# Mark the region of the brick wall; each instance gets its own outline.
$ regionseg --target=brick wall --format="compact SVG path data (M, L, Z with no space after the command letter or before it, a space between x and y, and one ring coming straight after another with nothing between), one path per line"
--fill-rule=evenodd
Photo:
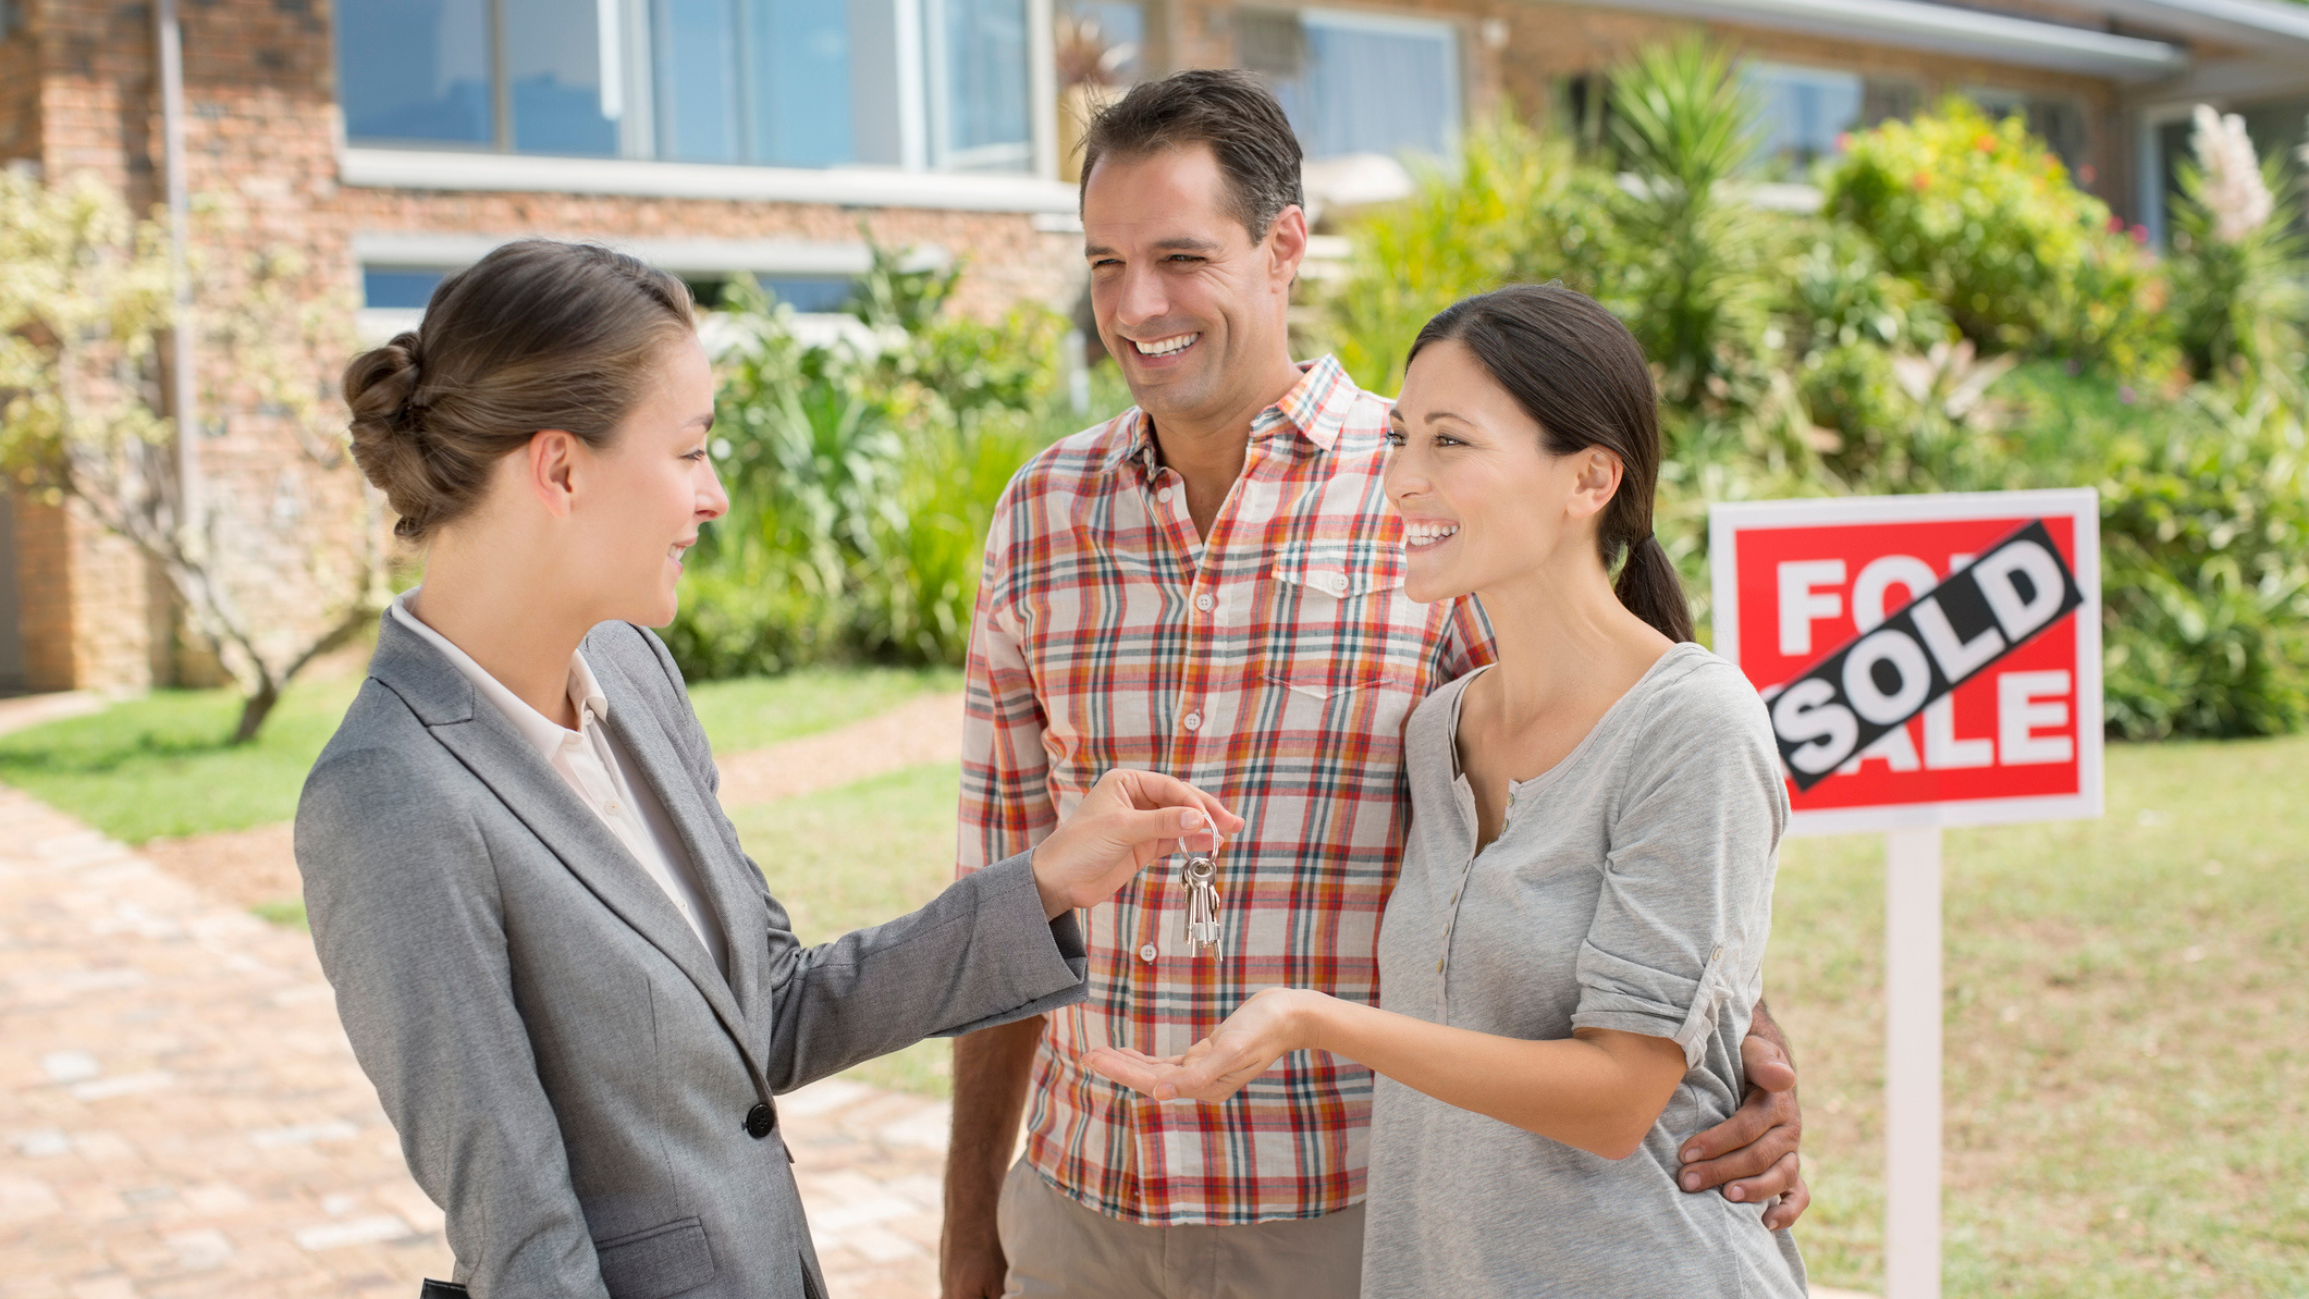
M147 566L135 547L99 526L78 503L46 504L19 495L15 505L19 598L26 687L36 691L84 688L137 691L154 683L155 617L162 610L151 599Z
M248 616L282 646L319 627L360 573L365 500L349 463L322 464L307 453L342 430L334 383L351 353L358 280L351 249L355 233L554 234L607 238L794 239L854 243L860 218L887 244L937 243L967 262L956 308L988 317L1025 298L1069 307L1079 284L1079 242L1040 231L1022 214L535 194L382 190L339 185L332 43L327 6L314 0L198 0L180 5L185 51L187 181L199 208L193 245L201 264L199 303L211 314L243 297L252 259L286 249L300 262L296 296L327 305L321 328L291 358L313 391L330 395L315 427L298 428L249 383L249 361L207 346L199 357L202 480L218 511L224 548L249 557L241 592ZM145 210L160 196L161 127L153 72L151 9L101 0L45 0L32 31L0 46L0 157L12 137L55 178L89 172ZM23 590L29 661L43 686L138 686L177 675L201 656L178 651L167 604L133 551L65 512L19 522Z
M291 358L314 392L329 393L350 351L358 282L351 251L356 233L553 234L640 239L717 238L855 241L860 217L885 244L938 243L969 263L957 307L987 316L1025 298L1067 307L1080 285L1078 242L1017 214L517 193L416 191L345 187L337 180L333 56L326 0L191 0L185 5L188 183L203 208L195 239L203 265L202 302L213 308L241 297L251 259L284 248L298 258L297 295L328 306L322 328ZM348 465L319 463L307 451L333 438L342 412L328 406L312 427L298 428L249 384L247 359L208 348L201 355L201 461L229 545L254 558L248 613L283 643L313 629L349 588L363 549L364 498ZM0 157L36 156L51 178L92 172L144 209L157 198L160 136L149 7L112 0L50 0L27 4L33 27L0 44ZM177 671L166 605L134 554L71 513L28 509L19 518L28 663L44 684L133 686ZM1461 21L1472 113L1511 103L1531 116L1546 112L1561 77L1605 69L1643 43L1668 37L1692 24L1544 0L1413 0L1383 9L1426 11ZM1975 83L2071 94L2089 106L2096 187L2107 197L2125 193L2113 94L2104 82L1946 57L1712 23L1710 36L1762 57L1912 80L1926 102L1946 90ZM1233 5L1184 0L1151 8L1152 39L1172 68L1234 62ZM1484 40L1486 24L1507 34L1502 49Z

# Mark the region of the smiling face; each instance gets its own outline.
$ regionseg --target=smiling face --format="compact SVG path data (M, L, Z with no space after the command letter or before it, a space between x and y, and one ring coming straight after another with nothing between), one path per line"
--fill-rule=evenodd
M1595 446L1562 457L1546 452L1540 427L1461 342L1447 339L1427 345L1412 361L1392 414L1385 488L1404 525L1406 595L1424 603L1474 592L1502 590L1574 564L1602 565L1597 545L1597 518L1618 487L1622 471L1618 456Z
M1138 404L1161 423L1165 416L1192 421L1217 419L1258 404L1278 365L1289 365L1286 315L1290 286L1306 243L1304 214L1288 206L1256 243L1230 205L1226 177L1210 147L1198 143L1139 156L1103 157L1097 162L1083 192L1082 212L1094 312L1102 342L1118 362Z
M570 553L562 570L588 586L597 620L623 620L656 628L671 622L678 604L676 589L686 551L697 542L699 526L726 513L729 502L712 465L708 447L714 404L714 380L705 353L695 335L684 333L661 347L652 380L607 445L597 450L578 447L572 476L584 489L571 495Z

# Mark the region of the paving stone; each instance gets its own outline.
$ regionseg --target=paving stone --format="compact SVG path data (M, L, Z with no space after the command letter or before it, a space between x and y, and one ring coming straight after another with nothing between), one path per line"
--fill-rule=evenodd
M440 1212L407 1175L398 1144L346 1042L307 937L253 919L19 792L0 785L0 1153L0 1299L237 1299L254 1294L296 1299L413 1294L421 1277L451 1274ZM833 1078L783 1097L780 1114L836 1299L924 1299L935 1294L941 1170L949 1117L942 1104Z

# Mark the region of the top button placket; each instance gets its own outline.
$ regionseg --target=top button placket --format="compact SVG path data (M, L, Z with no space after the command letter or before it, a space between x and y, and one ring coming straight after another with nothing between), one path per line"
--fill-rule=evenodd
M1436 967L1436 1002L1438 1021L1448 1023L1447 1002L1447 981L1452 938L1463 902L1471 884L1473 867L1484 849L1474 848L1470 834L1471 849L1463 864L1461 878L1450 896L1441 935L1439 957ZM1462 775L1459 785L1462 810L1471 829L1478 825L1471 787ZM1494 843L1506 835L1516 810L1518 795L1512 782L1501 826Z

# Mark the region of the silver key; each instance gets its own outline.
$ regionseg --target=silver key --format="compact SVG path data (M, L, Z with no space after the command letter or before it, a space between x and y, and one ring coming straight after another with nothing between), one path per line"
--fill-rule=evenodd
M1217 912L1221 897L1215 885L1216 863L1212 856L1196 854L1189 857L1183 869L1183 877L1188 889L1188 898L1185 936L1190 956L1201 955L1206 948L1215 954L1220 938L1221 928Z

